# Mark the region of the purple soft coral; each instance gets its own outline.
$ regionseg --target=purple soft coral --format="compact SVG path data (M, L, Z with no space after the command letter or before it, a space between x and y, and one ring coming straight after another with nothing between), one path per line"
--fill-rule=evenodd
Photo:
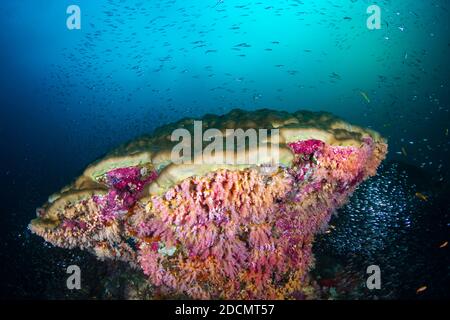
M324 142L319 140L314 139L310 139L308 140L303 140L291 143L288 144L296 154L300 154L300 153L308 155L312 154L324 146Z
M147 172L146 169L136 167L128 167L124 168L120 168L109 171L106 175L108 184L113 188L104 196L98 196L94 198L94 201L101 206L102 210L101 215L102 220L106 222L115 218L117 214L125 212L133 206L138 199L140 193L146 185L157 178L157 173L153 171L145 177Z

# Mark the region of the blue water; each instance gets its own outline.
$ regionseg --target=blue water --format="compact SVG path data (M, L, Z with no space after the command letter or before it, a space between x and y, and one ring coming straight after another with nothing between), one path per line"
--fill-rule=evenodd
M449 1L393 1L231 1L201 0L181 1L3 0L0 5L0 89L2 157L0 171L2 198L3 255L16 254L25 225L34 215L34 209L45 201L48 195L59 189L80 173L86 165L118 145L167 123L185 117L199 117L207 113L223 114L234 108L248 109L269 108L290 111L301 109L329 111L353 123L374 128L389 139L389 160L406 163L425 172L433 183L447 186L449 177L449 52ZM375 3L381 8L381 30L368 30L366 8ZM66 9L73 3L81 8L81 30L68 30ZM360 93L366 93L370 103Z

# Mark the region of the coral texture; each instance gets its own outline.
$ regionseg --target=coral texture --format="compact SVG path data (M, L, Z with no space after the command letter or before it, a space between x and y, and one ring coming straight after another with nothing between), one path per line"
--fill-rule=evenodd
M192 121L186 119L159 129L152 137L145 137L120 148L87 168L83 175L60 192L50 197L49 202L37 211L38 217L29 224L32 231L55 245L67 248L79 247L90 250L101 259L109 258L123 260L142 270L152 285L167 296L185 295L200 299L281 299L303 297L308 286L308 272L313 266L312 244L316 233L326 230L327 224L335 209L342 206L361 181L373 175L387 152L386 142L376 132L350 125L325 113L296 112L292 114L267 110L248 112L236 110L222 117L208 115L204 118L207 127L228 128L278 128L281 134L280 147L285 154L280 163L265 163L249 166L206 167L201 168L170 164L166 155L171 146L167 139L168 132L180 126L188 128Z

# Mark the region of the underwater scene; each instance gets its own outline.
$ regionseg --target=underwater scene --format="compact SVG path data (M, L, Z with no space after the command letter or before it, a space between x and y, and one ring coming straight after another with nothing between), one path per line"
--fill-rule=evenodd
M448 299L450 295L449 242L450 214L450 121L449 106L450 6L448 1L387 0L383 1L219 0L5 0L0 3L0 129L2 133L0 275L1 300L411 300Z

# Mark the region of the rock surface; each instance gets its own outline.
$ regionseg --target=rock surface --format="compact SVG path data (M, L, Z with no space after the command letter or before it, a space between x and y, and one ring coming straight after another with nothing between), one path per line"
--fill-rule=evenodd
M235 109L224 116L206 115L202 120L204 129L216 128L226 136L226 129L279 129L279 137L275 140L273 136L266 137L267 143L278 147L279 153L277 158L269 156L255 164L177 164L171 162L171 152L177 143L170 140L173 130L183 128L194 134L194 119L186 119L158 128L153 135L143 137L124 145L87 167L83 174L72 183L50 197L48 202L37 210L38 217L29 224L31 230L53 244L62 247L87 249L101 259L116 259L125 261L143 272L160 295L170 297L182 294L192 298L260 299L308 298L314 295L308 280L308 272L315 263L311 250L314 235L324 230L334 210L343 205L354 190L365 179L375 174L387 151L386 141L376 132L349 124L329 114L301 111L290 113L264 109L250 112ZM245 148L235 153L252 151Z

